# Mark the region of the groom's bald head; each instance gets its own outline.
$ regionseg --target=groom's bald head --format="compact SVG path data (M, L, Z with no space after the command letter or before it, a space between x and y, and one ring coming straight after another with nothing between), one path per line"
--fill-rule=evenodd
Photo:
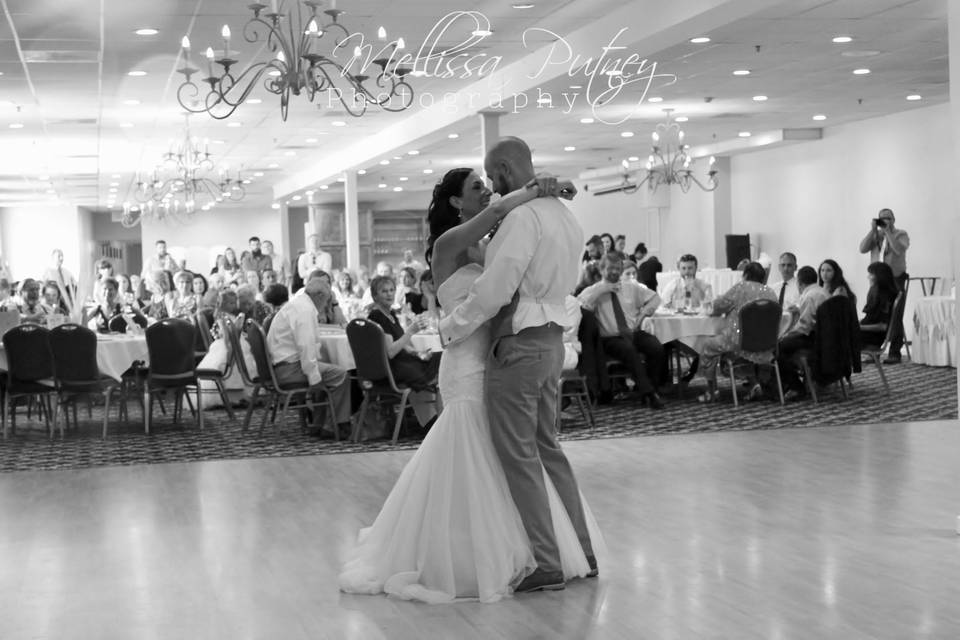
M535 176L530 148L523 140L515 137L504 137L492 146L486 154L484 165L485 171L493 184L494 191L504 195L521 187Z

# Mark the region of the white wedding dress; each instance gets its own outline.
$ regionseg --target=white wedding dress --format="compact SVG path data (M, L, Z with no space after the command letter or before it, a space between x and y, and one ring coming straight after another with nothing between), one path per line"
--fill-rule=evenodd
M493 603L511 592L513 587L536 568L530 545L491 439L483 396L485 362L489 346L487 325L443 353L438 378L444 403L443 411L393 487L373 525L360 531L357 546L352 550L338 580L342 592L368 594L386 593L401 598L439 604L465 598ZM590 569L569 518L548 476L548 495L565 578L584 576ZM439 287L438 294L443 309L452 309L465 298L470 286L483 269L475 264L460 268ZM595 551L601 541L595 520L584 501L584 510Z

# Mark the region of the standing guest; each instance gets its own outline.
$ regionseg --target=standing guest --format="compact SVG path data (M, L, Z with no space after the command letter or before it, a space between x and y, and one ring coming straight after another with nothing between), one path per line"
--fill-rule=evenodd
M223 267L219 272L224 275L226 284L231 284L237 281L242 275L242 271L235 252L230 246L224 249L224 263Z
M43 306L41 298L41 287L39 282L31 278L27 278L21 283L20 294L21 301L19 308L21 323L42 323L46 315L46 311Z
M317 388L322 383L329 391L334 407L335 418L342 430L350 427L351 402L350 395L350 381L346 370L320 360L319 355L320 338L317 317L322 305L321 294L326 288L319 270L307 274L303 287L277 313L271 324L267 337L268 351L280 386L287 386L308 384ZM312 435L319 436L323 434L322 426L315 421ZM315 420L319 418L320 412L314 412Z
M275 273L278 283L289 287L290 283L290 269L285 258L276 252L272 241L263 239L262 246L263 255L271 258L272 269Z
M259 237L253 235L248 242L248 247L249 251L241 265L242 270L248 273L252 271L256 272L259 276L264 270L273 268L272 259L264 254L261 248L261 243Z
M259 293L251 284L243 284L236 288L239 312L244 314L246 318L252 318L262 326L270 316L273 315L274 310L269 304L257 299Z
M621 259L626 260L630 257L625 253L626 244L626 240L625 235L621 234L617 234L614 239L614 251L618 253L621 257Z
M177 265L172 255L167 253L167 245L165 240L160 239L155 242L155 255L148 259L144 265L142 273L144 278L157 271L168 271L172 273L177 271Z
M69 310L65 302L61 297L59 284L54 281L48 281L44 286L42 292L42 305L47 315L56 314L69 315Z
M175 290L165 298L165 303L167 307L167 316L173 318L190 318L194 316L198 309L197 299L193 291L193 274L187 271L180 271L174 277L174 282Z
M332 258L330 254L322 250L320 236L317 234L311 234L307 239L308 251L299 257L297 270L301 278L306 282L307 278L311 272L318 269L328 273L332 270Z
M825 259L819 268L819 286L824 289L831 295L837 295L847 297L853 297L849 286L844 277L842 269L837 262L831 259Z
M663 267L659 260L656 256L649 255L645 243L640 242L636 245L633 255L633 259L637 266L638 276L638 281L654 291L658 290L657 273L663 272Z
M63 267L64 255L61 249L54 249L51 254L52 264L44 273L43 280L47 282L53 281L60 290L60 298L68 308L72 308L76 301L78 282L74 276L70 271Z
M871 220L868 232L861 241L859 248L861 253L870 253L871 262L883 262L891 268L898 290L904 292L909 276L906 270L906 253L910 245L910 239L906 231L896 228L894 214L890 208L884 208L879 211L878 218ZM887 358L883 360L885 364L895 364L901 362L901 351L904 339L903 314L904 310L902 306L894 310L895 314L891 320L894 324Z
M679 277L666 285L663 295L664 306L676 310L693 310L712 300L713 294L711 286L702 280L696 278L698 263L697 258L689 253L680 257L678 264Z
M401 271L408 268L413 270L416 278L425 268L425 266L414 258L413 250L405 249L403 253L403 260L398 265L398 270Z
M868 266L868 278L870 286L863 311L864 316L860 323L860 329L861 345L881 346L886 338L889 325L892 319L896 297L900 293L891 267L885 262L874 262Z
M265 288L263 294L264 302L272 307L276 311L289 301L289 293L287 287L281 284L273 283Z
M829 293L818 285L817 273L811 266L803 266L797 273L798 285L801 293L799 303L799 317L793 328L780 339L777 359L781 374L781 380L786 391L785 398L793 400L802 397L805 393L797 365L793 360L794 353L802 349L812 349L814 345L814 332L816 328L816 312L820 305L830 297Z
M764 267L759 262L749 262L742 270L742 280L715 300L710 316L724 316L724 325L718 334L706 340L700 354L703 376L707 382L707 392L697 397L700 402L713 402L718 399L717 370L721 357L728 353L734 353L737 358L744 358L755 363L771 363L772 352L753 353L740 350L740 330L739 317L740 311L746 304L758 300L766 300L775 301L777 297L773 290L763 284L766 274ZM762 390L757 380L751 377L750 399L761 399Z
M797 259L794 253L786 252L779 257L778 267L780 279L769 285L772 290L778 294L778 301L783 309L798 305L800 296L800 290L795 276L797 268Z
M665 405L656 390L666 361L663 345L655 337L641 329L642 320L652 315L660 304L660 299L657 293L634 281L621 281L623 263L618 253L611 251L601 260L600 269L603 279L583 290L578 297L582 306L596 314L600 329L602 348L607 355L623 363L630 370L641 399L652 408L661 409Z

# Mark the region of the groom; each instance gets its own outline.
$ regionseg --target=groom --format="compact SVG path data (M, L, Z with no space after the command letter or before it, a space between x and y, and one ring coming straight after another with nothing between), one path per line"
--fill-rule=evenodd
M492 343L487 362L485 398L494 446L501 461L513 497L529 537L538 568L517 586L516 592L564 589L563 573L542 470L548 473L572 522L590 566L590 578L598 573L576 480L556 438L555 427L558 399L558 386L563 359L562 333L566 321L565 296L575 288L583 233L570 211L555 198L539 197L513 210L504 220L486 250L484 271L471 288L469 296L440 323L440 333L446 345L468 336L491 319ZM486 154L485 170L496 192L503 195L527 185L535 177L530 150L523 140L509 136L498 141Z

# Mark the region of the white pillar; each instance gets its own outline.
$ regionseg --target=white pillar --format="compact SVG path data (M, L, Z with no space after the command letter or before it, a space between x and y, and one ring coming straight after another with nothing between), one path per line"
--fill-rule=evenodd
M951 116L953 127L953 144L955 159L955 166L960 160L960 2L948 2L948 38ZM955 223L952 230L951 270L953 277L954 283L960 283L960 229ZM960 183L954 180L955 200L955 215L960 209ZM960 340L958 340L954 359L954 363L960 363ZM960 295L956 301L956 317L960 318ZM957 392L958 396L958 408L960 408L960 376L958 376Z
M357 175L355 170L344 171L345 180L344 187L345 221L344 235L346 254L346 266L355 273L360 265L359 226Z
M480 119L481 131L481 147L484 155L501 137L499 124L500 118L505 112L500 110L483 110L478 113ZM480 174L485 178L485 168ZM481 165L483 164L481 159Z

